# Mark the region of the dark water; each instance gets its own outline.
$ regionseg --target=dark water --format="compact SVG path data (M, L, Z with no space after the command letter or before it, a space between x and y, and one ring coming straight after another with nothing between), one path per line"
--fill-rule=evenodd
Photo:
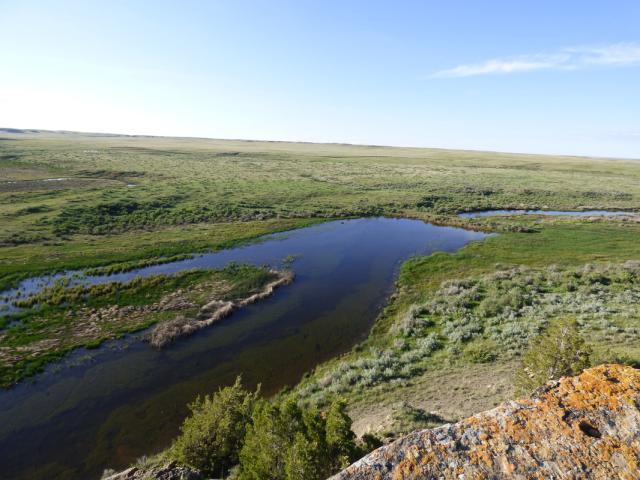
M288 255L299 255L292 265L297 277L293 284L280 289L270 298L235 313L226 321L179 341L162 351L153 350L135 335L91 351L77 351L36 377L0 394L0 478L22 479L97 478L105 467L121 468L142 455L157 452L169 443L186 413L185 405L198 395L214 391L220 386L230 384L239 373L249 387L260 382L268 395L285 385L293 385L318 363L347 350L365 337L393 285L393 279L401 262L413 254L428 254L434 251L455 251L470 241L485 238L484 234L455 228L439 227L412 220L379 218L331 222L295 231L267 236L262 242L124 274L90 278L90 282L125 280L133 276L175 272L194 267L217 267L232 261L277 265Z
M590 216L605 216L628 215L634 214L633 212L600 210L578 211L563 211L541 210L515 210L491 210L470 212L460 213L459 216L466 218L474 218L501 215L538 215L561 216L575 216L579 217Z

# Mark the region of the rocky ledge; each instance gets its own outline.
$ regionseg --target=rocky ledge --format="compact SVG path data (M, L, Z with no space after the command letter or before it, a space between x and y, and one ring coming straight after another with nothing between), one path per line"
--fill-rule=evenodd
M107 473L102 476L102 480L202 480L205 478L198 472L185 467L180 466L175 462L167 462L167 463L146 468L132 467L118 473Z
M537 390L530 398L506 403L492 410L475 415L456 424L450 424L434 429L417 431L374 451L335 476L331 480L473 479L640 479L640 370L618 365L602 365L586 370L578 376L555 381Z

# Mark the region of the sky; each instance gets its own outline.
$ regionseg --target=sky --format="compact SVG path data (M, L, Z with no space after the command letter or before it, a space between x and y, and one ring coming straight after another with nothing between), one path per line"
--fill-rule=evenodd
M257 1L16 1L0 0L0 127L31 128L133 134L371 144L640 158L640 0L425 1Z

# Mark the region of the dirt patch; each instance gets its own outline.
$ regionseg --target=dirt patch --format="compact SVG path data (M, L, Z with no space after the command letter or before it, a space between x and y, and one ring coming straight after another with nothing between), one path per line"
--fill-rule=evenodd
M433 417L443 419L442 423L456 421L478 412L492 408L513 395L511 376L514 370L514 363L480 364L453 368L445 368L426 372L421 376L401 385L389 387L390 391L355 403L350 410L350 415L353 419L353 430L359 437L368 432L377 434L393 431L398 402L402 401L415 408L423 410Z

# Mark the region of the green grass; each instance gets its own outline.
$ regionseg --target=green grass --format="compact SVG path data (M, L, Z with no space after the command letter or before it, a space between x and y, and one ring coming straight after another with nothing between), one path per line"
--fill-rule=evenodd
M518 265L541 266L552 264L565 265L578 265L595 261L618 261L640 257L640 244L637 240L640 233L640 224L620 223L615 220L588 222L565 219L552 219L539 226L538 233L510 233L497 235L480 242L474 242L456 253L450 254L437 253L429 257L420 257L409 260L401 270L400 283L413 292L420 293L448 278L472 275L493 270L499 265Z
M539 267L555 264L563 266L576 266L591 262L619 262L629 259L640 259L640 224L619 222L614 220L591 222L560 218L548 220L541 224L537 224L538 233L505 233L488 238L480 242L474 242L454 254L436 253L427 257L418 257L408 260L401 268L396 296L375 325L370 341L374 343L383 342L389 326L411 305L431 294L447 279L475 276L513 265L523 265Z
M99 237L84 235L79 235L47 245L36 243L0 248L0 290L5 289L26 277L67 270L91 269L102 266L99 271L111 271L126 270L136 265L160 263L170 257L191 253L228 248L243 242L248 242L264 234L304 227L316 223L324 219L274 219L262 221L232 222L219 224L199 224L164 228L160 231L132 231L119 234Z

